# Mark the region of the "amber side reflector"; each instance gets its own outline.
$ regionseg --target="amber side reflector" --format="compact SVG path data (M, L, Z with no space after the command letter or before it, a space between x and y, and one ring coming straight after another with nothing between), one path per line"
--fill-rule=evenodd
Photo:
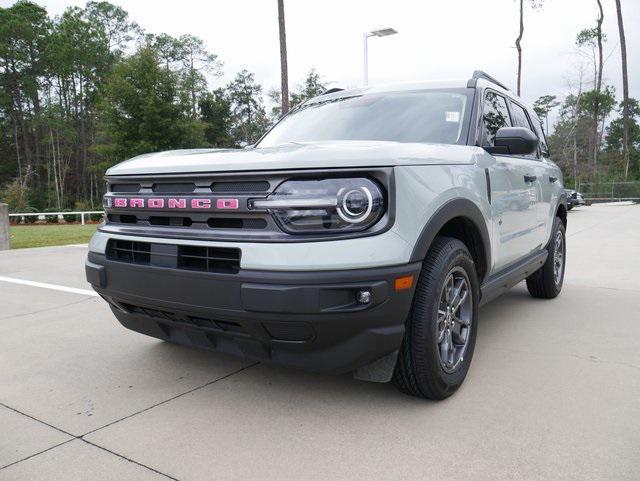
M409 289L412 287L414 279L414 275L410 275L408 276L400 277L395 279L395 290L398 291Z

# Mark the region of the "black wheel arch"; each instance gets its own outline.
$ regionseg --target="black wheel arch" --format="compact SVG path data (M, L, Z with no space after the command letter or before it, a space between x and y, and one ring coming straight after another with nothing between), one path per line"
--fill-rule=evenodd
M457 238L465 244L471 253L477 266L478 279L481 283L491 270L491 248L490 237L486 221L479 207L469 199L461 198L456 198L447 202L438 209L425 224L412 251L411 262L415 262L424 260L435 238L440 234Z
M556 204L555 215L560 218L564 225L565 229L567 228L567 211L569 210L568 203L567 195L564 191L559 197L557 206Z

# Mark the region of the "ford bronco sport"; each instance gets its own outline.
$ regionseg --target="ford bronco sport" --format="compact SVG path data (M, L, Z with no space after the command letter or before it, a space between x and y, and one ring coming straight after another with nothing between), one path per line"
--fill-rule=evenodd
M306 102L281 119L256 145L243 149L211 149L176 151L142 155L108 169L104 205L107 217L90 242L85 274L95 290L107 301L119 322L129 329L165 340L300 368L337 373L353 372L356 378L384 382L391 380L405 393L439 400L452 394L463 383L472 359L478 324L478 308L524 279L532 296L551 299L559 294L563 283L565 260L566 197L559 168L550 159L540 121L532 110L502 84L479 70L469 80L410 84L330 91Z

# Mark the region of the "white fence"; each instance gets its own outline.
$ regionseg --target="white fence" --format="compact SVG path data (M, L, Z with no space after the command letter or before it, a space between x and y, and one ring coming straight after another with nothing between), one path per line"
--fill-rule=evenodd
M10 219L16 218L21 219L27 217L36 217L36 220L40 219L44 219L48 216L57 216L59 219L66 215L73 215L80 216L82 226L85 225L85 216L89 216L93 214L104 214L104 211L72 211L70 212L52 212L30 213L19 213L9 214Z

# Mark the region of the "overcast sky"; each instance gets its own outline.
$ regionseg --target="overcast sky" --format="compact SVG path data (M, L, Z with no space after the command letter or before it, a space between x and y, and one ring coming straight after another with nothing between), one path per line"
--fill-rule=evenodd
M514 43L518 28L518 9L516 0L327 0L312 2L308 0L285 0L290 84L294 87L313 66L332 86L351 87L360 84L362 73L362 32L382 27L392 27L399 31L395 36L369 39L369 79L371 84L395 81L446 78L468 78L474 69L483 69L515 90L517 57ZM129 12L130 16L148 32L157 33L164 32L176 36L189 33L202 38L210 50L224 62L224 77L212 82L213 86L225 84L239 70L245 68L253 72L266 89L279 86L279 50L276 0L187 0L171 1L149 0L110 0ZM575 36L580 29L594 26L597 10L596 0L546 0L541 10L526 9L523 45L523 97L530 102L545 94L565 95L569 78L574 77L580 62L587 62L586 80L593 82L592 66L576 53ZM622 0L626 32L631 97L640 98L640 0ZM621 84L619 40L614 0L603 0L605 12L604 31L608 37L605 47L605 83L614 85L619 96L622 92ZM60 14L69 5L85 5L81 0L36 0L52 14ZM0 6L10 6L12 1L0 0Z

